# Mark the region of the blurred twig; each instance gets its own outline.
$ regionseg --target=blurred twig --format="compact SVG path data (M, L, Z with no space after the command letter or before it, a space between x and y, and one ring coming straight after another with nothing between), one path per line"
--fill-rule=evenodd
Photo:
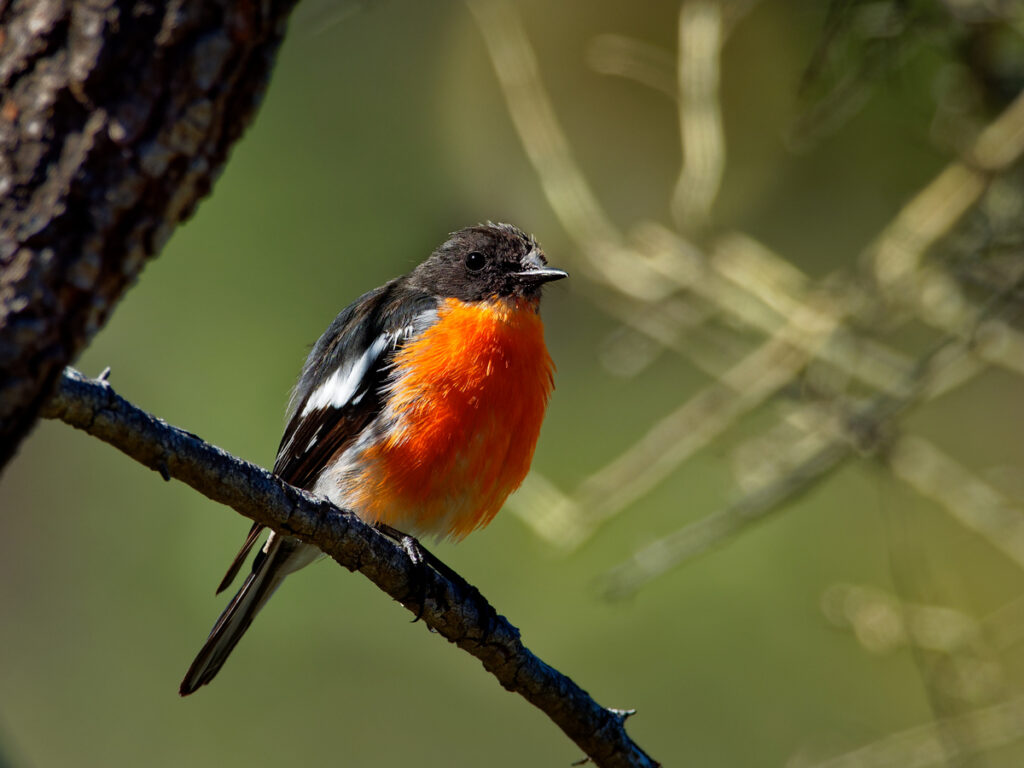
M630 359L617 369L636 375L663 349L674 350L716 379L647 430L646 434L567 493L539 475L530 476L514 508L540 535L567 548L579 546L607 519L629 506L748 413L812 372L830 370L832 386L860 386L859 395L833 390L827 409L792 407L785 414L786 444L748 475L747 493L731 506L636 553L625 570L632 575L614 588L625 590L720 541L802 491L853 454L877 452L894 419L910 406L960 386L992 364L1024 374L1024 334L967 295L952 275L923 259L926 252L949 234L990 187L990 182L1024 155L1024 93L978 134L966 151L902 208L864 253L868 279L808 278L781 256L741 232L717 237L707 251L657 223L644 222L625 237L609 220L575 161L545 90L533 53L514 6L506 0L470 0L520 137L555 212L579 246L586 273L604 287L592 290L602 307L624 323L619 347ZM630 78L674 96L678 103L684 167L672 203L677 225L690 230L706 221L721 178L725 155L718 88L718 57L730 20L722 18L731 6L698 0L680 5L675 94L671 94L667 54L647 44L621 37L601 36L590 49L591 64L600 71ZM917 361L864 333L864 325L879 317L893 318L892 308L904 311L898 322L916 317L943 334L932 352ZM881 40L903 30L914 10L884 17L885 6L833 3L833 18L867 25L855 32ZM710 318L734 321L768 337L752 349L746 341L728 354L701 344ZM911 443L895 443L893 454L909 479L899 451ZM904 54L913 46L900 45L893 49Z
M657 423L637 442L611 462L588 477L571 496L572 505L580 511L578 536L587 536L592 528L639 498L664 479L685 460L707 445L739 417L757 407L787 384L812 354L815 342L822 345L834 328L833 324L802 313L795 316L765 343L723 373L719 380L703 389ZM802 347L793 342L798 335L803 342Z
M620 35L604 34L596 37L591 43L587 52L588 63L598 73L626 78L662 93L673 100L678 100L679 94L674 75L674 60L671 53L649 43Z
M1017 508L1002 494L981 478L950 457L929 441L919 437L907 436L900 439L887 454L888 462L895 475L906 482L924 497L931 499L948 511L952 517L965 527L980 535L994 548L1002 552L1020 567L1024 569L1024 510Z
M710 214L725 168L726 150L719 90L720 56L734 4L694 0L679 5L677 56L631 38L603 34L593 42L587 57L594 70L631 79L676 101L683 163L669 206L677 232L657 223L658 211L623 234L600 207L556 117L514 6L504 0L470 0L519 135L555 213L579 247L591 299L622 323L602 350L605 366L623 375L639 376L665 349L680 355L713 378L568 493L537 473L529 477L514 507L539 535L565 548L579 547L609 518L627 508L755 409L784 392L778 423L737 449L739 498L731 504L652 543L607 575L607 592L619 597L727 539L791 501L853 457L878 457L882 466L1024 568L1024 512L981 477L931 443L898 430L907 410L963 385L993 366L1024 375L1024 337L1007 308L1019 303L1020 271L976 258L944 266L937 245L962 249L966 213L983 218L999 179L1010 186L1024 152L1024 93L1018 94L972 141L964 142L964 119L956 139L961 155L905 204L864 251L858 272L849 270L813 279L746 233L709 233ZM1024 638L1024 609L1008 606L998 620L980 622L927 601L900 601L850 587L842 596L853 629L868 640L873 627L890 631L873 639L908 645L922 672L937 724L903 733L820 765L963 765L972 754L1024 737L1022 699L960 715L964 704L978 705L1002 695L1005 674L986 635L998 632L1003 645ZM793 134L797 142L829 129L860 108L884 73L916 56L923 40L949 30L930 4L833 0L825 35L804 84L839 77ZM911 356L885 337L896 329L918 335L923 324L931 352ZM581 198L604 230L582 226ZM1020 239L1009 238L1009 258L1019 260ZM860 57L845 68L833 66L849 51ZM513 51L534 65L515 68ZM970 279L980 273L995 275L988 284ZM975 13L958 2L948 12ZM605 244L594 242L600 230L611 235Z
M853 751L822 761L811 761L805 758L793 758L787 764L787 768L923 768L942 764L951 757L962 757L983 752L1024 739L1024 697L1017 697L1001 703L896 733ZM951 730L975 734L974 740L957 742L958 753L951 754L942 734Z
M804 294L806 280L792 267L749 238L737 233L721 239L711 260L675 234L651 224L640 230L642 252L650 254L646 263L680 288L689 288L727 312L800 348L804 354L758 361L755 352L745 362L754 364L755 374L733 391L743 393L748 403L729 402L729 381L736 381L736 370L747 370L742 362L703 392L671 414L613 463L594 473L574 494L563 499L556 514L563 524L550 531L553 539L571 547L585 539L599 522L644 494L699 448L791 380L811 358L821 358L886 393L907 380L908 364L906 357L868 339L835 344L845 316L857 303L845 307L826 291L816 300ZM1024 335L997 319L977 327L981 309L962 297L952 280L934 268L916 269L908 263L950 229L981 193L958 197L953 204L944 195L949 169L907 205L870 250L877 262L893 268L902 259L901 275L919 277L918 296L923 307L940 307L945 299L959 309L954 318L948 309L923 314L934 323L960 337L972 332L976 356L952 355L957 364L929 383L932 397L981 370L981 360L1024 373ZM1016 158L1024 146L1024 97L1018 100L979 138L974 153L993 167ZM1002 151L995 151L993 136L1002 138ZM776 367L774 359L789 359L790 366ZM743 297L756 297L764 310ZM770 498L782 488L774 487L764 498ZM544 514L531 522L550 519Z
M941 659L946 663L929 665L931 670L938 668L939 673L930 675L937 679L927 682L942 689L941 696L971 705L990 704L1005 694L1006 670L997 655L1003 648L993 641L1014 631L1020 608L1012 605L979 620L961 611L945 606L918 603L904 600L877 588L848 584L833 584L822 595L822 610L828 620L837 627L852 631L859 643L871 653L884 654L908 646Z
M622 235L610 220L572 155L569 142L556 117L549 97L541 83L537 61L515 6L507 0L466 0L481 31L508 106L508 110L523 143L527 156L537 172L547 199L586 259L584 265L592 277L618 286L640 298L650 298L664 292L655 282L655 276L632 268L631 259L621 252L624 246Z
M997 173L1004 171L1024 155L1024 93L1022 91L998 117L982 130L967 151L964 159L952 163L903 207L899 214L882 232L868 252L870 266L884 296L915 305L924 320L949 331L943 315L936 316L935 309L942 306L959 307L963 304L952 300L943 292L956 289L949 282L935 283L942 277L935 272L922 267L922 258L925 252L952 229L966 211L977 203Z
M901 395L878 395L865 406L851 412L841 430L816 445L811 443L812 451L789 472L746 494L735 502L650 544L610 571L607 577L607 591L610 596L623 597L636 591L641 585L717 545L807 490L849 456L858 453L872 455L891 446L887 435L896 417L928 392L929 384L941 375L946 366L956 366L961 358L971 356L971 342L958 339L947 339L920 360L906 380ZM988 311L994 311L999 305L993 302Z
M481 661L505 688L520 694L554 721L598 766L657 766L630 738L624 730L625 715L602 707L572 681L531 653L521 642L519 630L497 613L475 588L464 581L414 564L402 548L353 514L287 484L264 469L240 459L154 417L117 395L106 380L92 380L69 368L63 374L55 395L44 408L43 416L61 420L100 439L168 478L179 479L209 498L275 530L314 545L349 570L358 571L424 621L426 625Z
M954 652L979 641L982 631L980 623L972 617L950 608L909 603L879 589L851 584L833 584L822 595L822 610L828 620L835 626L852 630L863 647L874 653L889 653L910 643L932 651Z
M677 76L679 95L678 103L680 132L682 147L682 168L672 197L672 213L677 225L685 231L707 221L714 198L718 191L725 165L725 143L718 92L719 84L719 59L723 40L721 10L717 0L692 0L681 4L678 23L678 42L679 50Z
M827 290L790 297L782 287L798 292L804 288L799 272L782 270L757 243L738 235L723 239L714 258L710 262L693 246L663 228L650 224L640 230L641 251L650 254L647 263L679 287L689 287L723 310L743 317L750 324L771 334L767 341L726 370L717 373L717 381L699 392L649 430L646 435L580 484L576 491L562 499L555 514L561 522L557 528L548 528L552 514L540 511L530 497L515 508L545 536L567 548L580 545L600 523L639 498L745 414L759 406L792 381L811 359L822 358L883 391L900 396L912 364L904 357L870 341L848 344L834 343L848 310ZM734 281L739 271L752 275L745 287ZM781 488L773 488L765 498L773 497ZM751 259L759 268L751 269Z
M679 101L681 96L678 80L678 71L680 67L672 53L648 42L616 34L601 34L593 39L587 51L587 62L593 70L601 74L623 77L660 92L674 101ZM760 0L731 0L723 4L719 2L715 12L719 17L718 28L721 46L731 30L751 9ZM680 17L680 26L684 22Z

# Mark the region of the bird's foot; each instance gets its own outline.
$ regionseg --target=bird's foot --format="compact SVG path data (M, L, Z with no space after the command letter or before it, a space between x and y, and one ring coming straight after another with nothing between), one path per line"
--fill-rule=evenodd
M465 584L464 579L428 550L414 537L383 523L375 525L379 531L397 543L402 548L413 567L410 593L407 600L419 606L413 623L422 618L425 607L427 580L426 576L429 569L458 584Z

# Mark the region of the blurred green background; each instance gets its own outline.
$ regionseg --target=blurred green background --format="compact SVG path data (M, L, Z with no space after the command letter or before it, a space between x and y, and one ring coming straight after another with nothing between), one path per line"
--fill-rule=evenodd
M260 617L213 685L182 701L176 687L225 601L212 592L248 527L246 521L62 424L43 422L0 480L0 754L16 766L422 765L565 766L581 755L552 723L362 579L325 562L294 576ZM271 466L290 387L311 343L349 300L419 263L452 229L489 219L513 222L537 235L553 264L578 272L581 256L550 208L516 135L478 29L462 3L385 0L362 5L306 0L294 17L263 107L208 199L145 272L77 365L91 376L110 365L114 388L139 406L244 458ZM601 575L645 543L713 511L735 496L731 451L775 417L772 401L736 425L569 556L555 551L508 511L460 545L434 549L521 628L526 645L610 706L638 709L628 728L638 743L667 765L736 766L810 765L936 718L917 653L904 646L875 654L823 616L821 596L837 582L894 589L894 573L913 572L925 598L982 618L1024 593L1022 570L868 459L855 461L735 541L646 586L629 602L606 602L594 584ZM940 34L922 34L910 48L867 75L863 101L838 128L794 149L791 130L808 107L799 85L828 24L826 3L764 1L737 20L724 51L721 95L729 159L712 224L756 236L815 278L850 265L905 201L944 167L953 151L935 137L935 116L953 45ZM680 163L676 107L665 95L587 67L588 45L601 33L627 35L675 52L677 3L518 2L546 84L577 158L616 224L624 228L644 217L670 223L668 203ZM683 359L663 354L636 378L614 376L600 360L619 327L581 277L549 288L543 310L558 382L533 466L566 491L611 459L709 379ZM910 415L908 423L1022 503L1021 379L991 370ZM1011 647L1000 650L1000 697L1019 692L1024 658ZM960 764L1021 765L1024 750L1011 743ZM890 340L911 351L923 348L912 330Z

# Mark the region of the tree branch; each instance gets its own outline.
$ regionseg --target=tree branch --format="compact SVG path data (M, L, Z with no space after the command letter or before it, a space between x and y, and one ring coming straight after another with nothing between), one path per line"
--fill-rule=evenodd
M211 187L231 148L249 123L262 98L293 0L152 0L146 4L123 0L35 0L28 2L0 2L0 371L0 469L11 458L66 365L75 358L105 321L126 288Z
M193 435L159 420L117 395L105 379L91 380L73 369L65 369L54 396L42 409L43 417L59 419L106 442L165 477L178 479L213 500L231 507L245 517L316 546L344 567L362 574L448 640L478 659L505 689L518 693L545 713L599 766L649 767L659 765L631 740L623 728L628 712L603 708L574 682L535 656L521 641L519 630L498 614L476 589L454 574L450 578L432 569L416 569L402 548L353 514L288 484L266 470L235 457Z

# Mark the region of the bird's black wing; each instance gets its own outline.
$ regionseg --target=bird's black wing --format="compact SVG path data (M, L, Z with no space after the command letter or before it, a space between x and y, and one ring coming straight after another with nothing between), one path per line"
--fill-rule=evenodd
M439 301L434 295L408 286L401 278L364 295L343 310L316 343L307 359L293 394L289 419L278 450L273 473L299 488L312 489L321 473L359 434L378 414L382 407L382 388L386 381L389 366L396 349L412 336L421 332L435 321ZM218 589L218 593L229 586L263 527L255 523Z

